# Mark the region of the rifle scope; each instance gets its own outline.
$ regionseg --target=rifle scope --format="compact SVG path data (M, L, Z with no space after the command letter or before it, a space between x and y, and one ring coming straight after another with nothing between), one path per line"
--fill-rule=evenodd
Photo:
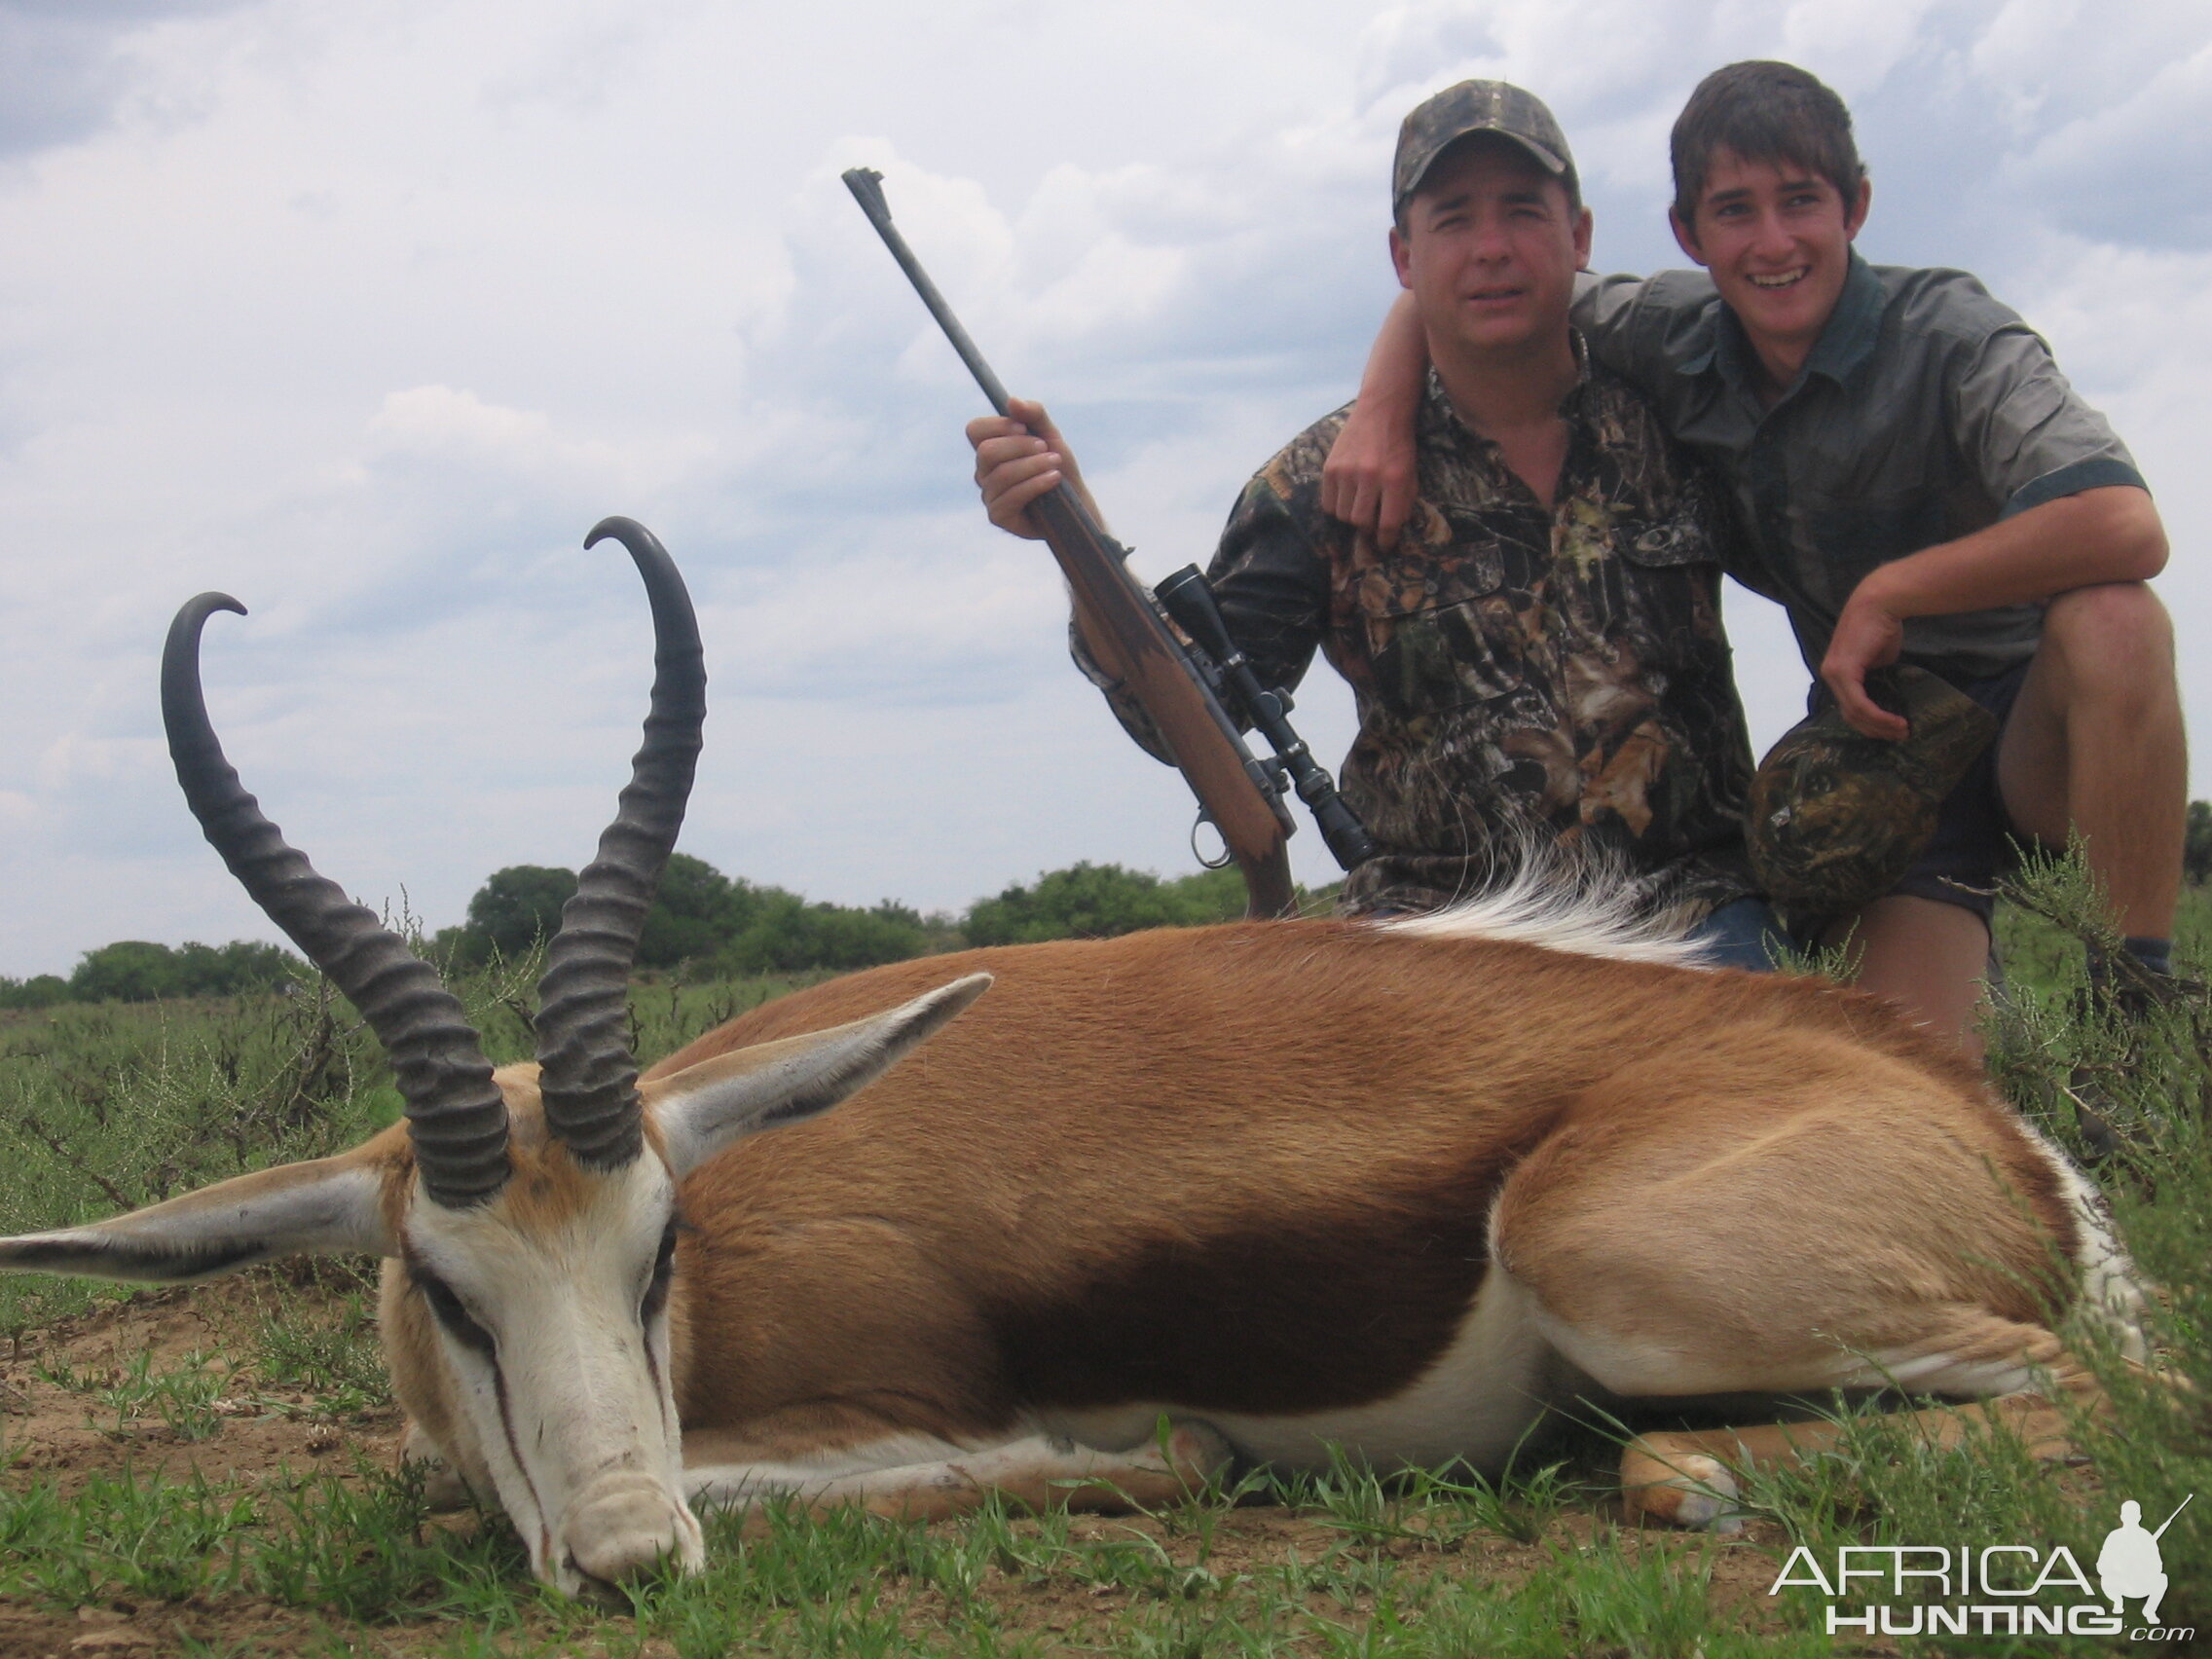
M1332 778L1285 719L1294 705L1287 689L1263 687L1244 653L1234 643L1206 578L1194 564L1172 573L1156 585L1155 595L1180 628L1214 661L1232 702L1273 750L1275 764L1287 772L1299 797L1307 803L1325 841L1342 867L1349 869L1375 856L1378 850L1357 816L1342 798Z

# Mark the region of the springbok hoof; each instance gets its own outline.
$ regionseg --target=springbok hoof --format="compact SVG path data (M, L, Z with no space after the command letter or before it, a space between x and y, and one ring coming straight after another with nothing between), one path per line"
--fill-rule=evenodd
M450 1513L474 1506L477 1500L472 1488L437 1447L411 1419L404 1425L398 1455L402 1466L423 1470L423 1500L430 1513Z
M1196 1420L1179 1420L1166 1439L1164 1450L1167 1468L1187 1486L1195 1490L1204 1487L1233 1463L1234 1453L1227 1439L1210 1424Z
M1738 1504L1739 1489L1733 1474L1718 1460L1703 1453L1679 1452L1659 1455L1633 1444L1622 1461L1622 1495L1628 1518L1693 1530L1726 1533L1742 1530L1743 1520Z

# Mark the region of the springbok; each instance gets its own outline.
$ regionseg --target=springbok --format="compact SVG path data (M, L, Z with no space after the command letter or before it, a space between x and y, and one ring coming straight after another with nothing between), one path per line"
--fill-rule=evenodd
M702 1557L694 1505L749 1505L781 1494L916 1517L952 1512L995 1489L1031 1501L1153 1501L1235 1461L1314 1468L1337 1447L1381 1468L1455 1461L1494 1469L1552 1403L1883 1388L1986 1397L2079 1380L2051 1309L2068 1307L2137 1352L2140 1297L2085 1182L1949 1051L1867 999L1805 979L1714 971L1596 905L1521 891L1443 916L1405 922L1276 921L977 951L883 967L784 998L720 1028L639 1077L625 1046L625 979L645 909L682 818L704 717L702 654L681 577L642 526L605 520L645 575L658 639L651 711L631 785L548 949L535 1063L493 1069L437 974L285 844L223 758L200 691L199 634L224 595L192 600L172 625L163 667L164 713L180 782L209 838L262 907L350 998L390 1052L408 1119L347 1155L252 1173L110 1221L0 1241L0 1268L186 1282L295 1251L367 1251L383 1256L382 1337L414 1440L513 1519L540 1577L568 1590ZM1643 1508L1695 1523L1721 1519L1730 1488L1720 1462L1676 1453L1628 1467Z

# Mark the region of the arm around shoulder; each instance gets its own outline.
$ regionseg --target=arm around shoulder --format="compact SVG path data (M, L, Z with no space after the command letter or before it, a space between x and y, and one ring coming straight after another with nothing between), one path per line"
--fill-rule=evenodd
M1382 548L1394 547L1417 496L1417 470L1414 426L1429 364L1427 344L1411 293L1400 293L1392 303L1371 351L1356 401L1328 457L1322 472L1320 505L1330 515L1371 534Z

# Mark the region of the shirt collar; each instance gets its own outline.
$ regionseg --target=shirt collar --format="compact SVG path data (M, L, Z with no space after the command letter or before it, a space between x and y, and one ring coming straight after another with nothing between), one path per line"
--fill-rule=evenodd
M1568 332L1576 367L1576 379L1559 405L1559 414L1572 424L1583 419L1588 392L1592 383L1592 359L1587 343L1581 331L1570 326ZM1467 425L1454 406L1433 362L1427 370L1424 396L1431 416L1479 443L1492 443Z
M1806 360L1804 374L1818 374L1841 386L1873 350L1887 299L1880 279L1854 248L1849 255L1846 282L1822 335ZM1731 387L1742 389L1750 385L1753 351L1735 314L1715 293L1691 339L1693 350L1677 363L1677 372L1690 377L1715 371Z
M1806 363L1806 372L1821 374L1840 386L1873 350L1885 305L1884 286L1869 265L1854 250L1850 253L1846 281L1833 313Z

